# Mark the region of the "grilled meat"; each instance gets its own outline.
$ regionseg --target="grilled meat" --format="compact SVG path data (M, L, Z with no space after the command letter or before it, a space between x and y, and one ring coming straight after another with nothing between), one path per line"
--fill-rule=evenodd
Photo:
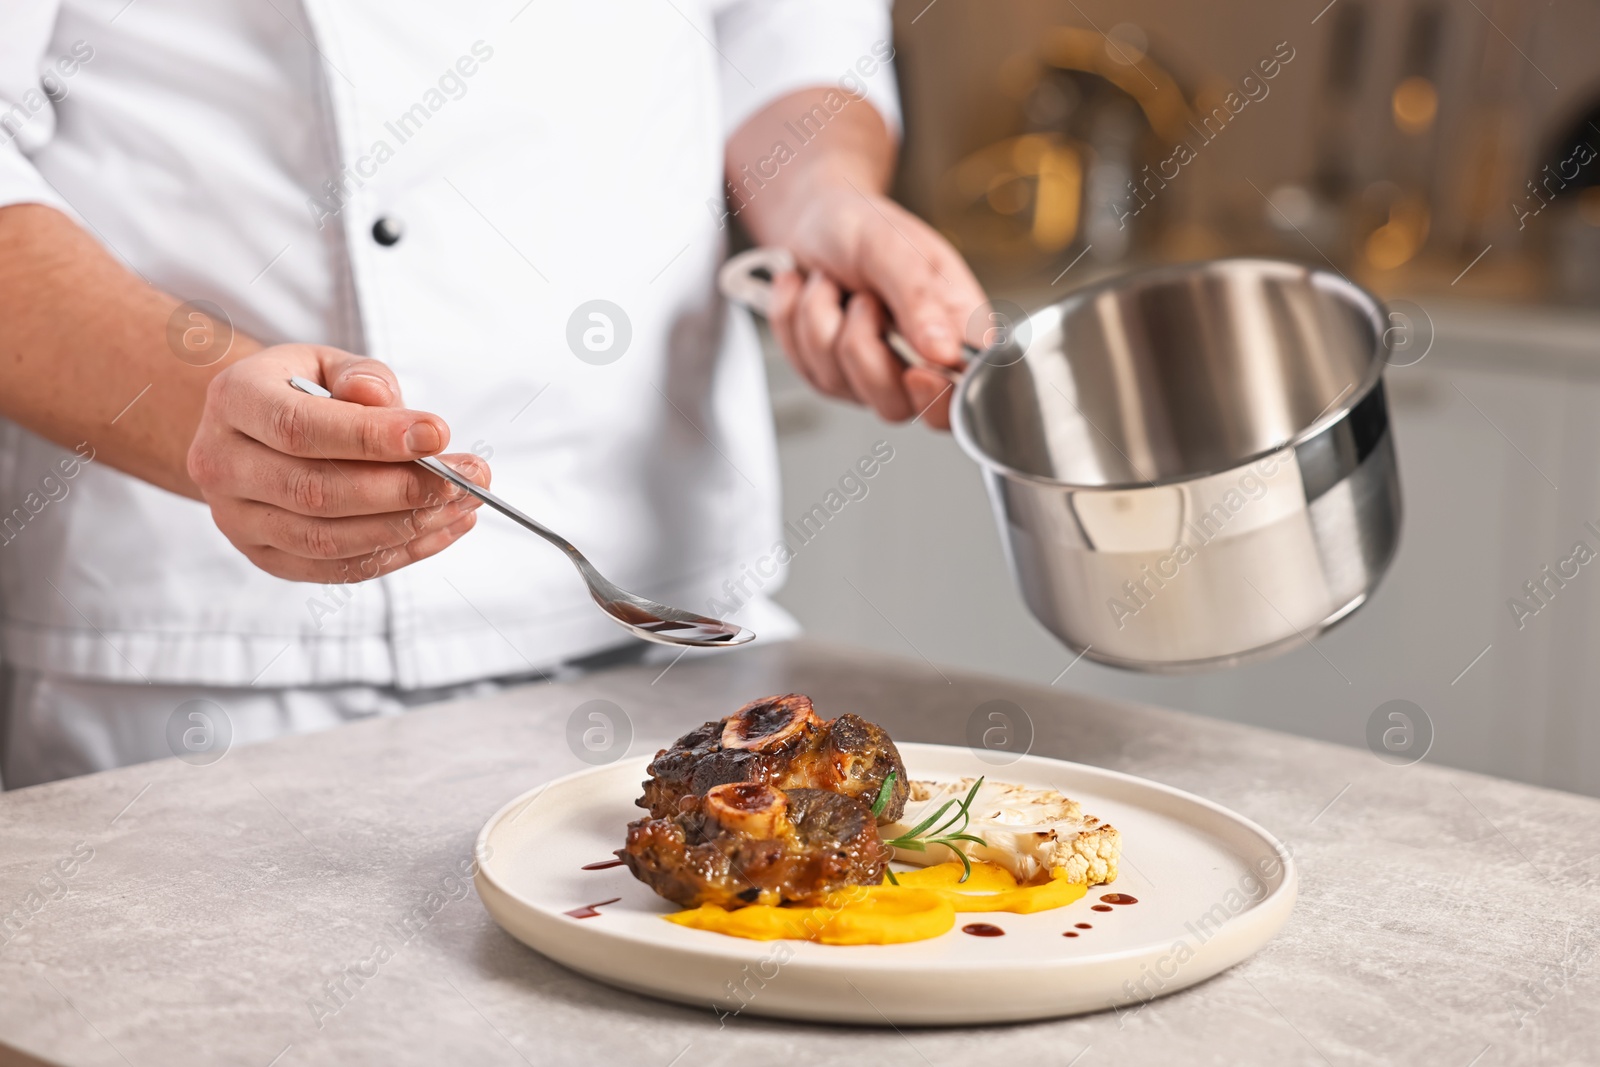
M868 802L825 790L801 788L784 791L758 781L715 785L702 796L685 794L681 809L668 816L642 818L629 825L625 847L616 852L635 875L662 896L687 907L710 903L731 909L751 904L818 903L829 893L852 885L876 885L883 880L888 850L882 845Z
M668 749L659 752L648 768L650 775L638 804L658 819L672 817L687 797L699 797L715 786L742 782L763 783L781 790L818 789L862 799L870 809L890 771L896 772L890 798L878 821L891 823L902 815L908 791L903 761L885 730L851 713L829 721L817 718L810 699L798 693L752 701L727 719L708 722L684 735Z

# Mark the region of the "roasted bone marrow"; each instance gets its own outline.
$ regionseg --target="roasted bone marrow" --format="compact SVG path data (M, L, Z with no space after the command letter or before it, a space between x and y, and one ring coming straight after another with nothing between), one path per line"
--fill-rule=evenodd
M829 893L852 886L877 884L883 880L888 850L882 844L870 806L860 799L825 790L806 788L780 789L761 781L716 784L702 795L684 794L671 814L642 818L629 825L625 846L616 852L636 877L664 898L687 907L711 904L731 909L753 904L820 903Z
M724 719L708 722L686 733L652 760L639 804L658 820L678 813L686 798L699 798L718 786L737 783L759 783L781 790L816 789L862 800L870 809L891 772L895 777L877 821L888 823L901 817L908 794L907 774L898 751L884 729L848 712L832 720L820 719L808 697L796 693L754 700Z

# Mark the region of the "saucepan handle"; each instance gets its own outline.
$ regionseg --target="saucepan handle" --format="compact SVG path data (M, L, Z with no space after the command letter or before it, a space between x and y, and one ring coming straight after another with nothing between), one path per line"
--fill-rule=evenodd
M778 274L797 269L796 260L786 248L755 248L732 257L724 265L718 275L719 288L725 297L764 317L770 315L772 283ZM941 376L954 384L960 381L963 372L925 359L892 325L885 332L884 339L889 348L907 365L921 367ZM963 350L969 362L980 355L977 349L965 344Z
M770 314L773 281L780 273L797 270L796 260L787 249L771 247L757 247L729 258L718 274L719 289L725 297L764 317Z

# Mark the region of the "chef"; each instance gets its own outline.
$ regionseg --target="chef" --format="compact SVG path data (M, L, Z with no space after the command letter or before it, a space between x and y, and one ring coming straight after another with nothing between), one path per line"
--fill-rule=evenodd
M713 281L735 219L760 243L792 249L805 270L777 278L773 330L797 369L822 393L867 404L887 419L946 424L948 393L939 376L897 363L879 338L891 317L927 359L952 365L983 295L960 258L935 232L885 197L899 131L888 9L876 0L459 0L13 0L0 8L0 772L8 788L168 755L311 729L628 658L632 644L595 606L563 556L408 461L432 454L562 531L621 587L698 610L780 538L775 444L753 325L719 298ZM757 596L735 618L769 639L794 630L778 607ZM326 385L333 400L291 390L295 374Z

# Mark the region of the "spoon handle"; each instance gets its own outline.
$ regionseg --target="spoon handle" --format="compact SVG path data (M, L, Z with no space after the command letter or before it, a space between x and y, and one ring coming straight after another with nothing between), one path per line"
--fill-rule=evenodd
M586 562L576 548L564 538L500 498L487 489L480 487L434 457L424 457L413 461L425 469L445 479L517 523L547 540L577 561Z
M588 563L578 550L567 540L486 489L480 487L434 457L423 457L413 461L428 471L448 481L559 548L582 567ZM299 391L322 398L331 398L332 394L320 384L296 375L290 379L290 384Z

